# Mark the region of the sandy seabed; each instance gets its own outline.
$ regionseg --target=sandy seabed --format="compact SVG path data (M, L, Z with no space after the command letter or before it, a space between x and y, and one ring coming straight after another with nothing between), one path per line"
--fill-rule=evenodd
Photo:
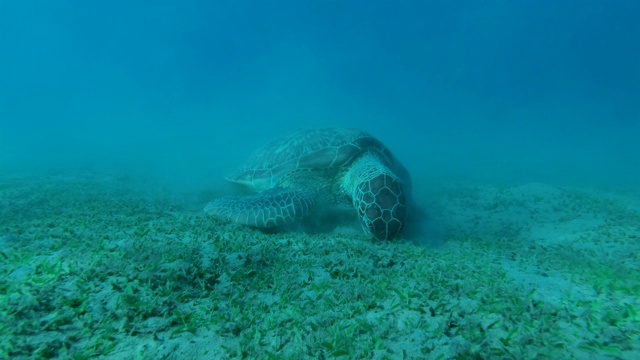
M640 194L557 187L540 184L497 186L459 184L433 187L421 200L430 216L430 226L438 226L438 241L418 237L389 243L372 241L354 227L339 227L311 234L298 231L270 234L213 220L201 211L210 194L179 194L150 181L108 176L59 174L35 177L0 177L0 359L226 359L249 358L282 359L546 359L640 359Z

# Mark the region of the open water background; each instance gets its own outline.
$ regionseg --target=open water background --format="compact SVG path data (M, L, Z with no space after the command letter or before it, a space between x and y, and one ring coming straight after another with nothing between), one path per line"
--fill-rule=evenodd
M540 182L565 185L632 186L640 182L640 48L639 3L635 1L407 1L401 3L377 1L180 1L60 1L0 2L0 169L5 173L98 168L130 174L153 175L172 182L177 188L215 187L258 146L275 137L298 128L334 126L360 126L382 139L411 170L418 186L429 186L429 180L464 179L489 182Z

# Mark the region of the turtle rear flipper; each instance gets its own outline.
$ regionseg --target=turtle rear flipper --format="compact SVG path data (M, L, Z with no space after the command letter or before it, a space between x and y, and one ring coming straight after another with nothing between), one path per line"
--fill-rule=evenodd
M220 198L209 203L204 210L208 214L233 221L237 223L262 228L266 228L278 226L298 220L308 215L315 202L312 194L307 192L281 188L273 188L252 196Z

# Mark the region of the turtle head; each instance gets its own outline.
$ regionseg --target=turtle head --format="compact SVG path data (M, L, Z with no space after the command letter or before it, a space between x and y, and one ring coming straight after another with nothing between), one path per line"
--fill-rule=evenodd
M402 232L406 218L406 198L402 184L397 178L387 174L381 174L371 179L360 183L356 188L353 201L356 208L364 230L377 239L382 240L392 240Z
M353 162L345 180L345 185L352 196L353 204L357 211L364 231L377 239L384 240L392 240L400 234L405 224L407 212L407 197L402 181L385 165L381 158L371 153Z

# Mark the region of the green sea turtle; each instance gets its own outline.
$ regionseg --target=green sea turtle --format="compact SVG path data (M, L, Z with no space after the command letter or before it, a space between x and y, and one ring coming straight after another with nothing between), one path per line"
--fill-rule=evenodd
M299 131L272 141L256 151L239 170L227 177L229 181L243 185L258 193L246 196L219 198L206 205L205 212L234 222L259 228L269 228L291 223L311 214L315 207L350 202L356 210L364 231L377 239L391 240L400 234L406 222L411 183L409 174L405 168L381 142L366 132L359 129L341 128L329 128Z

